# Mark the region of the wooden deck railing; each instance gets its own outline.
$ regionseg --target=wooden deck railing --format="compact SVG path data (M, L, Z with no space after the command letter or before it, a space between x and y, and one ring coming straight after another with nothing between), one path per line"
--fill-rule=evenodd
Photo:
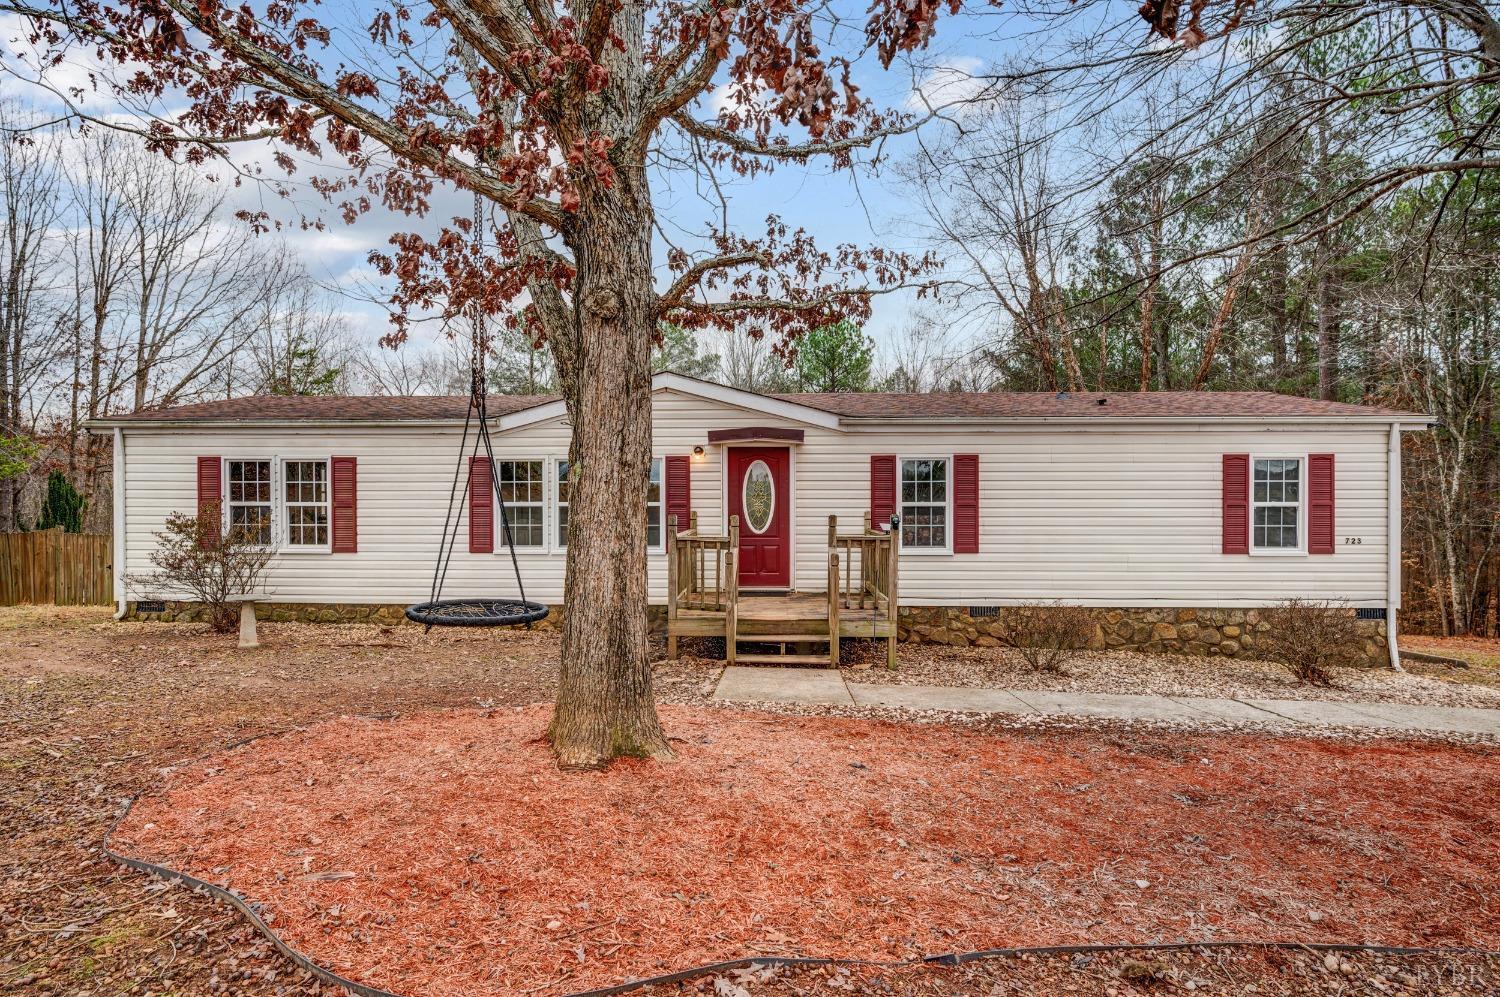
M725 611L735 602L738 592L736 564L739 544L738 516L730 516L728 533L724 535L705 535L698 532L697 513L692 512L687 530L678 531L676 516L669 516L667 526L668 592L669 618L681 609Z
M893 516L890 533L872 528L870 512L865 512L862 531L856 534L839 534L836 515L828 516L828 621L830 640L830 662L836 668L839 662L840 618L843 609L870 609L887 615L891 627L887 651L888 667L895 666L895 628L898 616L897 587L899 558L898 553L897 522Z
M667 516L668 601L667 606L669 656L676 657L676 641L671 625L681 610L702 610L725 613L724 630L726 645L726 660L733 664L736 655L735 638L737 623L739 530L738 516L730 516L728 533L724 535L705 535L698 532L697 512L691 512L687 531L678 531L677 516Z

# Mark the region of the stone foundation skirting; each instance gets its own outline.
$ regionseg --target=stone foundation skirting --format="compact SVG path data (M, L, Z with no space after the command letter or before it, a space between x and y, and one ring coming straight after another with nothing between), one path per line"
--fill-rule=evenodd
M1097 610L1097 624L1088 648L1257 659L1256 640L1269 626L1256 609L1171 608L1122 608ZM902 609L898 621L900 640L960 646L997 646L1006 608L1000 607L993 616L973 616L967 607L911 607ZM1369 666L1388 665L1385 620L1357 620L1361 639L1345 651L1350 664Z
M1256 639L1269 626L1255 609L1170 608L1098 609L1098 622L1088 648L1244 658L1257 658ZM996 647L1006 608L998 608L993 616L974 616L966 607L906 607L901 610L898 623L900 640L911 643L930 643L954 646ZM298 603L268 601L257 604L257 619L267 622L371 623L390 625L407 623L402 605ZM1347 660L1356 665L1388 665L1384 620L1361 620L1357 624L1363 638L1347 650ZM128 604L127 618L176 622L201 622L206 619L201 603L167 601L164 612L139 612L136 603ZM553 606L548 617L533 627L540 629L557 629L562 624L564 607ZM650 611L652 625L660 625L665 608L653 605Z

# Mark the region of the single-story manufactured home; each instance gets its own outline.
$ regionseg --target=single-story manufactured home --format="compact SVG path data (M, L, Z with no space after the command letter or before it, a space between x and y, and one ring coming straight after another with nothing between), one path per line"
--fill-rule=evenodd
M1371 621L1367 657L1385 661L1400 597L1400 433L1429 426L1424 414L1253 392L761 394L664 372L652 381L653 449L647 546L651 597L676 624L672 634L723 633L727 593L740 601L742 622L755 598L781 600L754 634L805 633L784 611L800 598L841 635L983 643L997 607L1054 600L1101 608L1103 646L1235 655L1249 651L1260 608L1294 597L1346 602ZM147 574L155 538L170 513L212 508L228 523L262 522L272 559L263 608L318 618L392 617L428 596L469 401L462 397L246 397L101 419L90 429L113 434L115 571L120 615L159 609L162 593L132 592L129 579ZM568 420L561 400L537 395L489 398L495 462L529 599L562 603L567 530ZM493 496L483 487L470 489L444 592L456 596L515 596L508 551L497 535Z

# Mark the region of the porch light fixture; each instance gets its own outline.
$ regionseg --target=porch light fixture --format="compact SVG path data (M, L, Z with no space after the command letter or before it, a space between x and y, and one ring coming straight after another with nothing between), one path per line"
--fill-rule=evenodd
M700 460L704 459L706 451L702 445L695 445L692 452L693 458L696 460Z

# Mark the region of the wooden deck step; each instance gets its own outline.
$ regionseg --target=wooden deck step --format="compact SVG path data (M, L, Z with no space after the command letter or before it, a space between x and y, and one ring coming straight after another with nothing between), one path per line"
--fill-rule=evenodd
M736 643L791 643L798 642L821 643L829 643L831 638L829 634L803 633L749 633L741 632L736 635Z
M733 664L767 664L790 665L818 665L827 666L831 663L828 655L781 655L739 654Z

